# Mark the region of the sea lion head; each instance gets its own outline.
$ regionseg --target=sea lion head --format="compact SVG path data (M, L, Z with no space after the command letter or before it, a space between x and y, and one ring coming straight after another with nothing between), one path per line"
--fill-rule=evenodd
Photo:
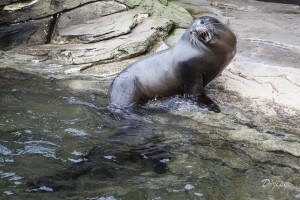
M197 46L211 46L215 44L220 40L224 40L224 39L228 40L229 43L232 43L232 46L235 46L236 40L235 36L227 26L218 20L212 17L208 16L202 16L202 17L195 19L192 24L188 31L189 31L190 36L192 43L193 44Z

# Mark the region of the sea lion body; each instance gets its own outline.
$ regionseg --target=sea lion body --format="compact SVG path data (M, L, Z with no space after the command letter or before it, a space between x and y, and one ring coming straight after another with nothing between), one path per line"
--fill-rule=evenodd
M229 28L214 18L210 17L200 17L193 22L191 26L183 35L175 46L142 59L130 65L121 72L114 80L111 85L109 92L109 102L111 106L121 108L129 107L135 104L141 104L156 97L166 97L178 94L184 94L194 99L201 106L208 107L209 110L218 111L218 106L204 94L203 88L224 70L234 56L236 51L236 38Z

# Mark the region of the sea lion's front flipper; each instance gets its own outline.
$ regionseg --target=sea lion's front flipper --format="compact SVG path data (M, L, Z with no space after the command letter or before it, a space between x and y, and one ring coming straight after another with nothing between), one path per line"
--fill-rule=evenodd
M207 109L210 111L213 111L217 113L221 112L221 110L217 104L212 100L203 92L201 94L197 96L197 101L196 99L198 106L199 104L199 107Z
M213 111L217 113L221 112L221 111L218 105L206 95L203 88L204 88L204 76L202 72L194 70L196 72L192 74L188 74L188 77L194 77L191 79L185 78L185 81L186 83L184 87L184 93L188 94L186 96L186 97L196 102L198 106L202 108L207 109L210 111ZM185 68L192 68L188 65L185 65Z

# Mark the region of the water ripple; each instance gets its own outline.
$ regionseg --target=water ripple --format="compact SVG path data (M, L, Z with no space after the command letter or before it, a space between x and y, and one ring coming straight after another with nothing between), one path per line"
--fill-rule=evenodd
M19 156L21 155L34 154L41 154L46 157L57 158L55 153L55 149L53 148L47 148L42 146L36 145L28 145L30 146L25 146L24 149L20 150L19 149L17 153L15 154Z

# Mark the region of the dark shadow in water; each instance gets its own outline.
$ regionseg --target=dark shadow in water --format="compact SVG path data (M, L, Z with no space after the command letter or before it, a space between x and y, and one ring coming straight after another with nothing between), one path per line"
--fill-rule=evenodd
M40 177L26 183L31 188L30 191L56 191L69 188L68 186L64 185L63 181L78 179L81 176L90 174L96 174L102 179L108 179L120 176L120 170L124 169L128 169L128 162L132 163L143 168L148 168L159 174L166 173L168 170L167 163L171 160L172 156L170 152L170 143L164 139L163 135L158 133L155 129L154 124L143 116L142 117L143 112L148 112L148 110L141 108L135 112L133 111L125 111L115 110L113 111L107 108L97 108L94 106L82 105L84 106L88 106L91 111L96 112L99 116L109 118L112 120L119 121L120 127L113 136L107 138L93 146L87 155L83 157L83 162L75 164L64 170L59 171L55 174L51 176ZM157 111L158 112L163 112L163 109ZM156 112L156 109L151 111Z
M33 101L42 96L44 101L48 102L53 96L60 95L66 99L68 105L72 104L86 108L92 113L99 117L99 121L108 121L109 123L117 126L115 133L111 136L96 143L96 145L91 145L89 153L83 157L83 162L71 165L63 170L58 170L55 174L36 178L27 182L28 187L33 191L56 191L60 189L66 189L72 184L72 180L79 178L81 176L95 174L100 180L111 179L130 175L130 173L135 174L139 171L152 170L159 174L168 172L167 162L171 159L172 155L169 153L170 143L164 139L163 135L157 131L155 125L147 116L151 111L142 108L138 108L134 110L115 110L104 107L100 108L86 100L83 97L78 99L69 94L62 88L57 92L58 85L55 79L46 79L14 70L15 69L0 69L0 87L4 88L0 92L11 94L17 100L21 102L26 102L26 97ZM9 97L0 107L8 103L12 103ZM164 109L153 109L152 112L160 112ZM47 112L49 109L41 109L40 112ZM20 108L28 105L19 103ZM5 112L7 109L0 109ZM37 103L37 106L45 106L41 105ZM34 89L31 88L34 83ZM24 108L26 110L31 108Z

